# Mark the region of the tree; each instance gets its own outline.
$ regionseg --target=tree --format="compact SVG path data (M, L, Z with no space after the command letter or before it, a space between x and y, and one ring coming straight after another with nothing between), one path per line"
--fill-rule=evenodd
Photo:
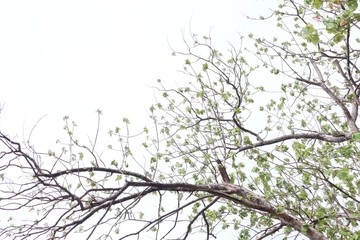
M144 128L142 149L133 146L141 141L130 133L130 120L124 118L124 126L109 132L110 142L105 153L96 142L100 133L87 145L78 139L76 123L65 117L65 130L69 140L59 140L59 149L41 153L28 142L17 142L5 133L0 133L1 185L0 207L3 216L9 216L8 222L0 222L0 238L27 239L72 239L78 234L86 239L213 239L217 238L258 239L360 239L360 162L358 115L360 88L360 71L358 66L360 17L357 0L316 0L296 1L284 0L270 19L276 19L283 41L276 38L269 40L252 36L241 37L239 46L232 45L225 54L214 47L211 36L200 38L193 34L184 51L173 54L185 58L184 72L189 80L179 84L180 88L168 88L159 81L159 90L164 98L150 108L153 128Z

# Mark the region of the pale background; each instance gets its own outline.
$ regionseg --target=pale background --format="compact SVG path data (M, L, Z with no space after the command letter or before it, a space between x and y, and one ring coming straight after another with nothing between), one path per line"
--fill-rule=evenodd
M189 30L200 35L211 34L215 39L216 47L225 51L229 46L227 41L237 41L239 33L246 35L250 32L265 36L273 31L262 22L246 20L245 14L251 16L268 15L271 9L277 9L274 1L255 0L251 1L190 1L147 0L127 1L45 1L0 1L0 102L4 108L0 116L0 130L13 136L24 137L42 116L47 115L40 123L36 133L43 140L57 129L62 127L62 116L69 115L85 128L94 129L96 121L95 109L101 109L104 113L105 129L113 128L125 115L134 123L140 126L148 114L149 105L155 101L154 90L150 87L156 85L156 80L161 78L164 83L172 83L184 77L177 70L182 69L184 58L171 56L169 45L178 50L184 49L182 35L189 38Z
M172 1L168 0L106 1L44 0L42 1L0 1L0 103L3 109L0 115L0 131L20 141L27 139L35 124L41 119L35 130L31 139L37 150L47 151L54 145L63 127L63 116L68 115L79 124L83 132L91 137L95 134L97 117L95 111L100 108L104 114L100 130L105 132L121 124L123 117L128 117L136 129L146 125L150 105L155 102L156 91L151 87L156 85L156 80L161 79L165 85L170 85L186 77L176 70L181 70L185 58L171 56L170 46L179 51L184 49L183 37L188 39L190 30L199 35L207 35L211 32L216 48L225 51L229 48L228 42L238 42L239 34L247 35L251 32L258 36L267 36L271 39L274 28L265 22L247 20L246 15L257 17L261 15L268 16L276 7L277 1L255 0L225 0L221 1L197 0Z

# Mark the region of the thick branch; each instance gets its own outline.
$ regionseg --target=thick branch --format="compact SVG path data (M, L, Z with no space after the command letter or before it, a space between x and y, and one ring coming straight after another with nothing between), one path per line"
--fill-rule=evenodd
M296 139L313 139L320 140L328 142L337 142L337 143L346 141L351 139L352 136L349 134L342 134L338 136L328 135L321 133L298 133L300 134L286 135L276 138L255 143L251 145L244 146L239 148L238 151L239 152L246 150L255 148L269 145L289 140Z
M191 192L198 191L210 193L219 196L228 200L242 205L250 209L258 210L264 213L269 214L274 218L279 220L283 224L291 227L300 232L304 229L301 228L307 223L284 211L280 211L273 205L255 193L243 187L227 183L222 184L200 185L196 185L184 183L165 184L161 183L150 182L127 182L129 186L146 187L150 187L157 190L168 191L174 191ZM313 227L309 227L305 233L302 233L313 240L328 240L323 234L319 232Z

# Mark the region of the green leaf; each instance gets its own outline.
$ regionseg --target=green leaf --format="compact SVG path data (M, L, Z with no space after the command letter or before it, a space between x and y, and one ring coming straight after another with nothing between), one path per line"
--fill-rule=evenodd
M280 73L280 70L275 68L272 68L270 72L276 75Z
M312 0L306 0L304 1L305 5L309 5L314 1Z
M301 188L299 195L300 199L305 200L307 197L307 191L306 193L305 189Z
M357 132L352 134L352 139L356 141L360 141L360 132Z
M347 180L350 176L349 169L345 167L346 168L343 168L339 171L337 173L337 177L341 180Z
M118 162L116 160L112 160L111 165L116 166L114 167L118 167Z
M302 119L301 121L301 125L302 127L306 127L307 124L305 120Z
M206 71L208 68L208 64L206 63L204 64L203 65L203 71Z
M310 227L308 224L305 224L301 226L301 232L305 234L308 230Z
M323 3L323 1L321 0L314 0L313 5L316 9L320 9L322 7Z
M342 41L345 37L343 34L337 33L339 34L337 34L333 37L333 41L336 43L338 43Z
M359 0L349 0L346 2L346 6L347 5L349 9L348 10L352 12L355 11L358 7L358 3L357 1Z
M360 13L353 13L353 17L356 21L360 21Z
M310 42L314 44L318 44L320 40L319 37L317 30L316 30L312 24L307 24L302 30L301 34L303 38Z
M129 124L130 124L130 122L128 118L124 117L123 120L124 123Z
M338 30L338 25L334 20L329 18L330 19L326 19L324 22L324 24L328 33L336 33Z

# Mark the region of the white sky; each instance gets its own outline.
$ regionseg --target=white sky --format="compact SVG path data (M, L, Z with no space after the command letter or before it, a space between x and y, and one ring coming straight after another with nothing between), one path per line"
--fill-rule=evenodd
M141 120L146 116L148 108L154 101L154 91L148 86L154 86L159 78L166 82L173 82L182 77L176 70L181 69L184 59L172 57L168 44L177 49L183 49L181 32L188 33L190 24L193 32L201 35L206 34L211 30L212 34L218 41L217 48L227 49L226 41L236 39L239 33L245 34L251 31L261 33L269 29L261 23L247 21L244 14L257 16L271 8L276 8L273 1L258 0L246 1L233 0L221 1L192 0L178 1L161 0L113 1L59 1L45 0L41 1L0 1L0 103L5 105L0 117L0 130L6 133L22 135L23 130L27 133L39 118L46 114L49 115L39 125L48 132L52 127L61 128L63 115L69 115L82 125L96 122L95 109L103 110L105 118L114 119L106 129L111 128L125 116L129 116L132 121Z
M261 35L271 34L272 28L260 22L246 20L245 15L257 16L266 14L270 8L275 9L274 1L264 0L184 0L180 1L160 0L137 0L133 1L109 0L94 1L90 0L65 0L57 1L49 0L13 1L0 1L0 104L5 106L0 116L0 131L9 134L13 138L16 134L18 139L26 138L34 125L42 116L47 115L40 123L35 133L36 138L43 149L48 150L63 127L62 116L69 115L82 127L94 133L96 126L96 109L103 109L104 117L102 130L106 132L121 123L123 117L127 116L141 128L145 125L144 121L147 117L149 106L155 102L154 91L150 86L155 86L157 78L166 83L171 84L186 77L177 72L185 61L182 57L172 57L168 44L179 50L184 49L182 33L188 36L190 25L193 33L206 36L210 31L218 49L225 51L229 48L226 40L235 41L240 33L246 35L251 32Z

